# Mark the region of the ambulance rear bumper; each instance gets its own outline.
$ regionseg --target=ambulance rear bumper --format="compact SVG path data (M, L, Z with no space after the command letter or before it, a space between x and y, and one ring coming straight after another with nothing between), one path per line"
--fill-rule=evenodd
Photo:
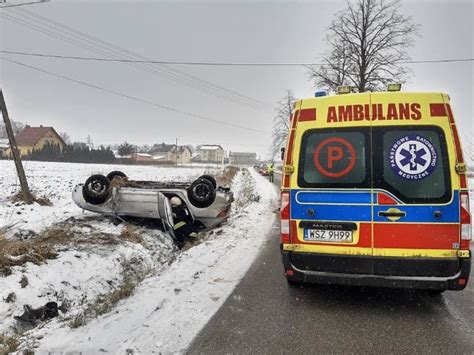
M459 267L456 273L450 276L430 276L378 275L366 273L332 272L324 271L304 270L295 266L291 260L291 252L286 251L282 251L282 257L286 275L289 280L294 282L303 283L332 284L352 286L364 286L377 287L400 288L435 290L461 290L466 287L469 277L471 265L471 257L458 259ZM318 257L318 254L312 254L311 257Z

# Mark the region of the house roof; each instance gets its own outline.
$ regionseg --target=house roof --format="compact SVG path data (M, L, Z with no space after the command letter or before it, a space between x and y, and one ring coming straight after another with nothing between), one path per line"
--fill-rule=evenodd
M162 153L173 152L175 149L175 145L162 143L163 144L155 144L149 151L150 154L158 153Z
M240 157L256 157L257 154L252 152L231 152L230 156L233 157L239 156Z
M191 151L189 147L185 145L184 146L180 146L178 147L178 151L179 153L183 153L186 149L187 150L191 153Z
M219 145L204 145L200 146L199 150L219 150L217 149L223 150L223 148Z
M26 126L23 130L16 134L15 139L16 137L16 142L18 146L33 146L47 133L51 131L58 139L64 146L65 144L62 139L59 135L54 129L53 127L46 127L42 126L38 127L34 127Z
M8 149L9 147L9 140L7 139L0 139L0 149Z

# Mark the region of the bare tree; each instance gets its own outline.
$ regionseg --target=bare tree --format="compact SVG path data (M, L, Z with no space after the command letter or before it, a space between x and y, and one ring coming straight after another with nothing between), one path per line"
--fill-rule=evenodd
M281 148L285 146L289 131L290 127L290 120L292 112L295 99L291 90L288 90L285 96L278 102L277 113L273 120L272 141L271 152L272 160L281 149Z
M25 124L21 122L15 121L11 121L12 128L14 133L16 134L25 128ZM7 134L5 125L2 123L0 123L0 139L2 139L7 138Z
M359 92L383 90L389 82L396 82L403 83L409 75L409 70L403 63L410 60L407 49L414 45L414 37L418 35L419 25L413 24L411 17L400 14L400 0L358 0L348 1L346 9L337 13L328 30L327 38L328 50L324 55L320 65L309 68L309 74L317 86L324 87L334 90L340 85L348 85L355 86Z
M126 156L128 156L136 152L137 148L135 145L130 144L126 141L118 147L118 154L123 157Z
M61 131L60 136L66 145L70 145L71 143L71 139L68 133L64 132L62 132Z

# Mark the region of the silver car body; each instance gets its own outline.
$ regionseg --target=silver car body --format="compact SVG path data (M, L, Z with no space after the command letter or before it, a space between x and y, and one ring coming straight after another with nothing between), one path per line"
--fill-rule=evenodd
M194 219L202 224L205 229L209 229L218 225L228 216L233 198L232 192L224 188L218 187L216 191L216 197L213 203L207 208L198 208L192 205L187 196L186 188L189 184L178 183L174 184L165 184L150 182L136 182L142 185L137 187L129 186L112 187L112 192L110 198L102 204L96 205L86 202L83 196L82 189L85 184L80 184L76 185L72 193L73 201L82 209L106 215L115 216L126 216L157 219L162 219L168 226L173 224L171 209L169 199L172 196L178 196L186 204Z

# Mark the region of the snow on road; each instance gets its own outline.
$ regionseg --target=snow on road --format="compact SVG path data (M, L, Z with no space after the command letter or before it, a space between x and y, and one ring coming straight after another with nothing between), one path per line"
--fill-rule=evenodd
M36 353L59 353L69 351L79 351L85 354L104 353L124 353L129 349L135 353L167 353L184 351L194 337L224 302L257 256L262 245L268 237L276 216L277 202L276 188L250 168L241 172L237 175L232 186L236 198L235 207L227 224L222 227L220 231L212 234L203 242L180 254L171 265L143 282L132 297L121 302L114 311L92 321L85 326L74 329L54 324L58 328L44 327L29 334L29 338L41 338Z

